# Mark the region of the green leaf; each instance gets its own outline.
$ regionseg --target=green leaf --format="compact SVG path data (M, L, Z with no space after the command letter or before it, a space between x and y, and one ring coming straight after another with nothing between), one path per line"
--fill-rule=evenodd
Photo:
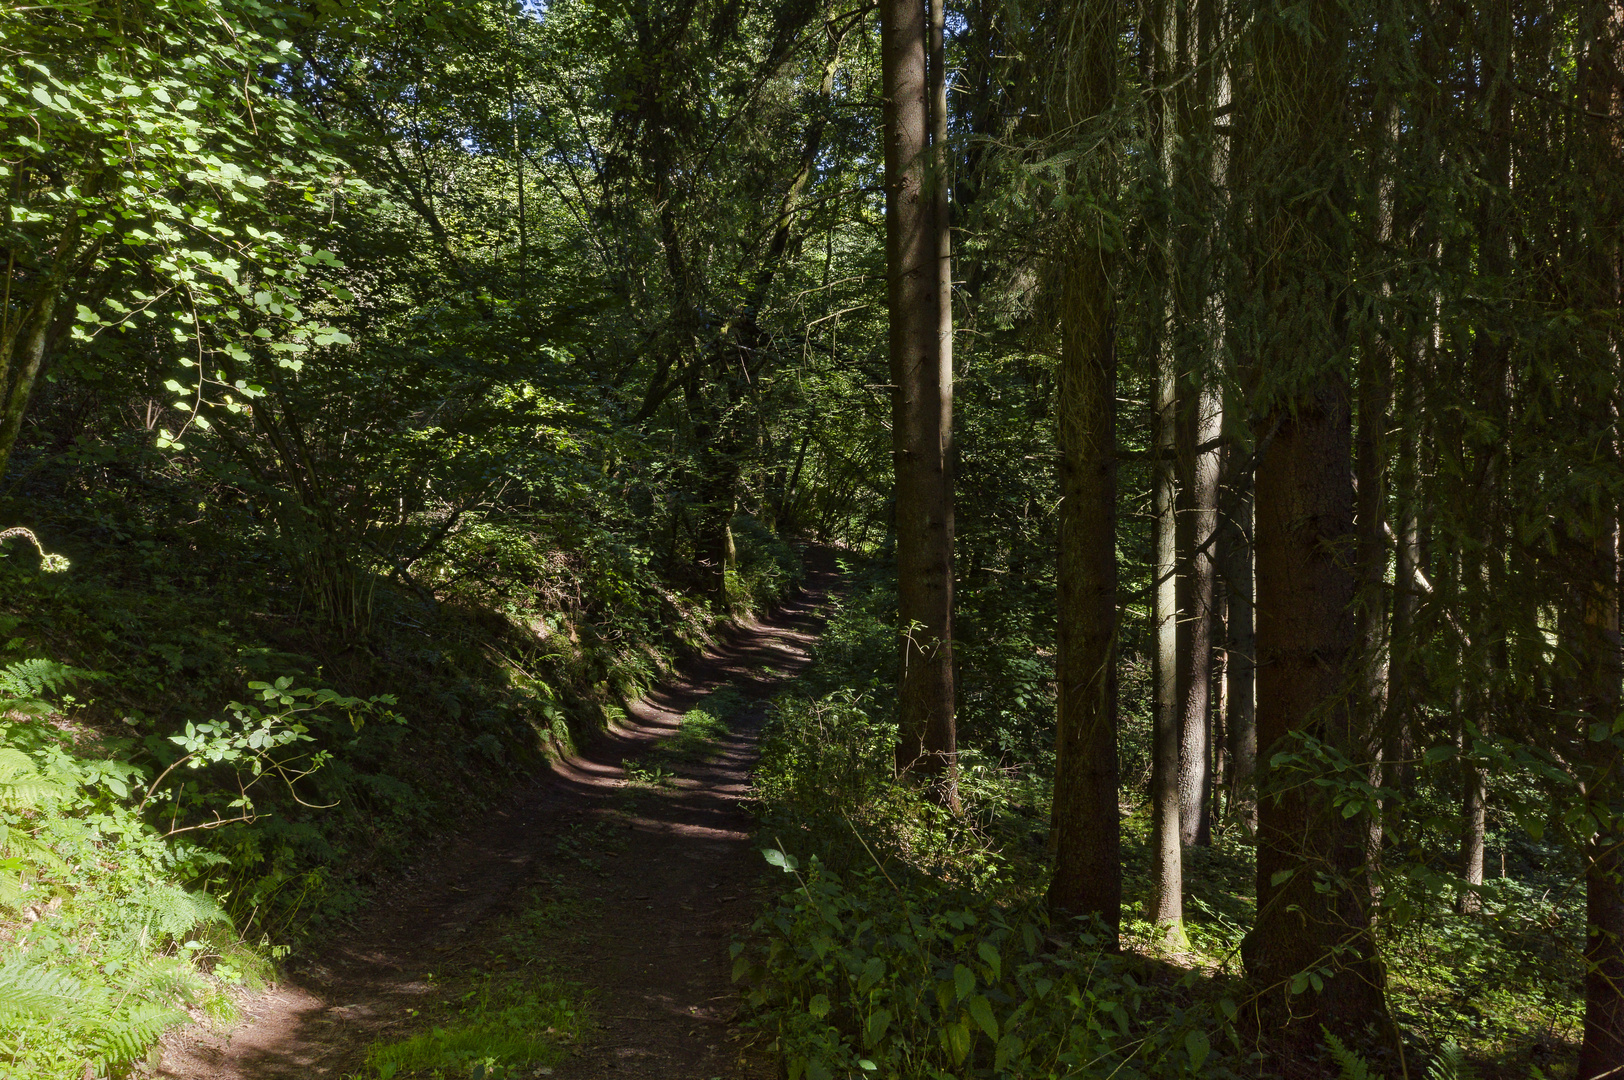
M883 1008L878 1008L870 1016L866 1028L868 1046L877 1046L884 1037L892 1019L892 1014L890 1010Z
M1423 764L1429 766L1437 764L1455 757L1458 749L1452 744L1441 744L1427 749L1423 755Z
M1185 1036L1185 1046L1190 1059L1190 1067L1192 1072L1200 1070L1210 1053L1210 1044L1207 1035L1201 1030L1192 1030Z
M821 993L813 996L808 1003L808 1012L815 1019L822 1019L830 1013L831 1004L827 996Z
M974 991L976 984L976 978L973 972L966 966L962 964L955 965L953 978L958 1001L961 1001Z
M990 1003L986 997L978 994L970 997L967 1003L967 1009L970 1015L987 1035L996 1042L999 1036L999 1025L992 1011Z
M787 873L793 873L797 868L798 864L795 857L777 849L762 849L762 853L769 864L778 867Z
M990 942L984 940L978 944L977 951L982 960L988 965L992 972L993 981L1001 980L1001 957L997 948Z

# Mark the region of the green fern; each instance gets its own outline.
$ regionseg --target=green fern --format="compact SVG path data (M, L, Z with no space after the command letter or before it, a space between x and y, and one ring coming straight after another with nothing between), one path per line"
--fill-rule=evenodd
M1350 1049L1328 1030L1323 1029L1327 1046L1339 1068L1338 1080L1386 1080L1379 1074L1373 1074L1367 1062L1357 1053Z
M139 910L141 928L149 939L182 938L198 926L211 923L225 923L229 921L217 901L203 893L192 893L172 884L156 883L147 885L131 897L131 904Z
M187 1022L190 1018L184 1011L158 1003L140 1002L116 1017L107 1017L95 1040L104 1055L111 1061L127 1062L143 1056L147 1050L167 1029Z
M1453 1040L1446 1040L1441 1044L1437 1055L1431 1064L1426 1075L1426 1080L1476 1080L1476 1074L1465 1057L1464 1051Z
M0 963L0 1022L20 1016L30 1016L62 1024L76 1031L109 1062L126 1062L141 1057L152 1043L168 1029L188 1021L188 1014L175 1006L134 996L142 992L176 996L176 980L184 977L189 991L197 980L195 974L181 975L177 961L156 965L136 965L116 1001L103 987L91 988L65 972L36 965L22 958Z
M71 788L44 775L30 756L16 749L0 747L0 808L11 810L28 809L58 801L71 793Z
M0 1018L21 1014L75 1018L80 1011L84 995L83 984L66 973L36 966L23 959L13 959L0 965Z
M40 715L52 711L53 706L46 698L55 694L72 681L94 678L96 674L46 659L30 659L11 663L0 669L0 712L12 712L30 715Z

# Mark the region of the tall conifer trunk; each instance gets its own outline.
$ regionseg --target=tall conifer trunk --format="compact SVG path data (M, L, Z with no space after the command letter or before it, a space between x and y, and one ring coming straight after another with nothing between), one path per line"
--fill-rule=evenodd
M1624 11L1615 0L1588 0L1580 9L1585 52L1580 79L1581 209L1588 217L1578 283L1594 311L1581 362L1576 412L1592 468L1600 464L1616 471L1620 462L1617 402L1620 389L1621 345L1616 327L1621 300L1621 258L1624 254L1624 187L1619 180L1624 154ZM1600 739L1585 737L1586 796L1600 828L1585 846L1586 917L1584 1026L1577 1073L1580 1080L1598 1080L1624 1074L1624 828L1619 824L1624 811L1624 755L1617 735ZM1616 506L1607 508L1606 520L1574 524L1570 541L1580 572L1571 577L1582 617L1574 659L1578 712L1589 720L1616 723L1620 705L1619 520Z
M1339 364L1349 341L1342 298L1349 256L1344 216L1333 205L1346 197L1344 147L1348 122L1347 12L1337 0L1311 0L1289 19L1279 13L1260 14L1250 34L1254 67L1245 118L1257 241L1269 257L1259 272L1253 306L1260 350L1254 379L1262 422L1256 471L1257 730L1260 786L1256 923L1243 944L1244 961L1280 1028L1279 1053L1295 1059L1318 1044L1321 1024L1348 1035L1382 1016L1381 976L1371 941L1368 887L1363 879L1369 825L1358 815L1346 819L1325 788L1304 781L1299 771L1279 775L1273 755L1308 750L1299 737L1309 735L1356 762L1366 748L1347 696L1355 671L1354 502L1350 389ZM1286 1000L1286 988L1311 971L1317 983Z
M880 5L886 206L886 248L899 603L902 660L897 772L930 779L948 805L957 805L952 643L953 535L951 460L951 311L947 289L950 252L946 236L945 147L931 140L932 129L945 134L945 118L933 125L932 114L946 98L941 57L941 0L932 0L928 23L925 4L907 0L886 0ZM926 62L929 53L939 58L934 73Z
M1121 876L1117 738L1116 453L1115 428L1116 372L1110 244L1101 215L1090 213L1069 224L1061 312L1062 331L1057 418L1060 467L1056 771L1051 830L1055 860L1047 902L1055 915L1097 915L1114 933L1120 921ZM1059 101L1070 132L1110 109L1115 90L1116 5L1113 0L1085 0L1060 21L1067 74ZM1103 199L1112 181L1110 168L1098 159L1078 168L1073 183Z
M1157 271L1156 323L1148 335L1154 358L1154 454L1152 465L1153 559L1153 719L1151 793L1152 822L1151 887L1146 916L1154 925L1167 928L1175 938L1182 937L1182 863L1179 785L1181 734L1179 723L1177 666L1177 562L1176 529L1177 377L1170 329L1173 319L1171 225L1164 209L1155 223L1151 260ZM1173 173L1173 115L1169 104L1181 0L1152 0L1146 24L1150 124L1163 177Z
M1255 658L1253 561L1252 556L1253 511L1252 480L1248 457L1233 440L1226 448L1227 486L1229 490L1230 520L1223 523L1218 542L1219 562L1226 585L1226 611L1224 719L1229 763L1228 818L1239 819L1246 831L1254 834L1258 825L1254 781L1257 745L1255 706Z
M1214 533L1217 523L1219 467L1217 444L1223 418L1218 396L1194 378L1186 380L1179 416L1181 482L1179 486L1176 543L1181 569L1177 576L1178 612L1176 635L1177 670L1176 699L1181 735L1180 766L1178 775L1180 839L1184 846L1211 844L1211 717L1215 566Z
M1179 147L1173 179L1178 265L1173 279L1178 310L1173 331L1179 384L1178 427L1177 561L1176 702L1181 739L1179 779L1181 841L1185 846L1211 844L1214 599L1222 402L1215 383L1223 332L1215 301L1219 287L1214 229L1221 215L1211 193L1222 184L1223 169L1214 127L1220 82L1216 51L1219 0L1185 0L1180 35L1179 86L1175 96Z

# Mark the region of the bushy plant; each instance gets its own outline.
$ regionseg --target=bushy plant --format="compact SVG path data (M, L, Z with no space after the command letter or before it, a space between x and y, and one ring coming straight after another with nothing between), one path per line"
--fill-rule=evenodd
M1128 962L1103 952L1087 927L1067 928L1067 940L1059 942L1038 907L1003 908L972 893L927 883L900 884L876 866L837 876L812 857L803 876L793 855L769 847L766 859L796 880L755 926L756 941L734 945L735 979L749 979L749 999L786 1059L790 1080L869 1076L892 1078L1041 1077L1080 1075L1158 1078L1235 1075L1214 1050L1233 1004L1197 1002L1179 1008L1175 996L1154 992Z

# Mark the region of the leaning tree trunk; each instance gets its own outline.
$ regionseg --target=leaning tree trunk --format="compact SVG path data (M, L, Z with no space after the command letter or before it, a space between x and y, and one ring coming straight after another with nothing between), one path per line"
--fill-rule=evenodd
M944 217L945 147L931 147L933 99L940 97L930 76L941 77L941 0L931 0L930 51L939 61L933 72L927 66L927 19L924 5L902 0L885 0L881 7L887 277L896 507L898 581L902 663L899 694L898 773L928 778L948 805L957 804L952 645L953 567L953 512L950 451L952 382L950 309L944 265L949 258Z
M1050 911L1057 916L1097 916L1114 935L1120 922L1121 892L1116 651L1117 635L1115 353L1110 244L1101 217L1090 215L1070 226L1077 233L1066 249L1061 319L1062 332L1057 419L1061 490L1059 515L1056 773L1051 825L1054 865L1048 896ZM1061 20L1066 78L1064 95L1053 95L1073 129L1108 111L1115 91L1115 0L1090 0L1067 9L1072 17ZM1096 190L1108 190L1108 172L1101 168L1093 178Z

